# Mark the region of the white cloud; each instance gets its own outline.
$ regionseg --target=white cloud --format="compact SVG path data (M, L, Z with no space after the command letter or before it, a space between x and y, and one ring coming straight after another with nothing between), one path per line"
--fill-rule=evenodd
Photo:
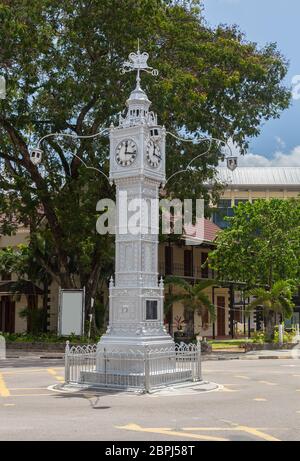
M258 167L269 166L274 166L291 167L295 166L300 167L300 146L296 146L290 153L285 153L281 151L278 151L274 153L273 157L269 158L265 157L266 156L251 153L241 156L239 154L239 159L238 161L240 166L254 166Z
M275 137L278 148L271 157L267 157L263 155L257 154L251 152L244 155L240 155L240 149L230 141L229 143L230 150L227 148L223 149L226 156L230 154L230 152L234 155L238 157L238 165L242 167L250 166L257 167L279 166L286 167L300 167L300 145L295 147L291 152L286 153L284 150L286 143L279 137ZM225 166L225 161L222 165Z

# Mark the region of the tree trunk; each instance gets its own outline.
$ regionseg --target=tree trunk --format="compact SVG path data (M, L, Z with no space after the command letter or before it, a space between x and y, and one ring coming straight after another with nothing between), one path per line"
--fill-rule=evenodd
M44 290L43 299L43 305L42 310L43 308L42 319L42 325L41 325L43 333L47 333L48 325L47 325L48 301L48 290L49 286L48 285L48 281L44 281L43 286L43 292Z
M27 333L30 334L38 334L40 331L40 327L38 315L38 300L36 295L31 294L26 296L27 300Z
M266 337L267 341L272 341L274 337L275 321L274 311L269 311L266 315L265 321L266 323Z
M96 301L98 295L102 286L103 289L103 283L107 284L106 277L101 277L101 273L103 268L101 264L94 267L89 279L85 281L86 292L85 293L85 319L89 322L89 314L92 314L92 332L97 335L98 329L96 323L95 301L92 308L92 297Z
M189 338L192 338L194 335L194 311L189 308L185 308L184 311L184 316L186 324L186 333Z

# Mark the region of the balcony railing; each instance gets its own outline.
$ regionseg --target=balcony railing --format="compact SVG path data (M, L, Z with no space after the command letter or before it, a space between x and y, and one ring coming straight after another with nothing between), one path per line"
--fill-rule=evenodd
M201 267L195 266L188 268L183 264L179 264L175 263L171 265L160 262L159 265L159 274L162 276L172 275L190 279L213 279L214 277L213 271L210 269L201 269Z

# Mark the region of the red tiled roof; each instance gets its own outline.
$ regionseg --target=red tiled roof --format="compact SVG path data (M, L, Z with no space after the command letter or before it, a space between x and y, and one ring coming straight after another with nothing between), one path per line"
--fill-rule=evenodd
M204 218L200 218L195 225L189 225L185 226L185 230L184 239L190 239L194 241L199 240L199 243L203 242L207 242L212 243L215 241L217 234L221 229L215 224L211 221Z

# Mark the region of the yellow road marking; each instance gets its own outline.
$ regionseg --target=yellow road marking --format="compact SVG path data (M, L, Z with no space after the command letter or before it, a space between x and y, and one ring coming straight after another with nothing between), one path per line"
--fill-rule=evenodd
M154 433L165 435L170 435L183 437L188 438L192 438L200 440L213 441L230 441L227 439L219 437L207 436L202 436L198 434L187 433L180 431L175 431L170 428L144 428L138 425L134 424L129 424L125 426L116 426L116 428L126 430L139 432Z
M14 404L4 404L3 406L8 407L12 407L16 405Z
M224 388L220 389L220 391L227 392L238 392L238 390L230 389L224 386L222 387Z
M223 428L225 427L207 427L203 428L195 427L186 427L179 431L175 431L170 428L144 428L138 425L134 424L129 424L125 426L116 426L116 428L126 430L139 432L156 433L166 435L183 436L202 440L229 441L221 437L216 437L204 435L203 436L189 432L184 431L191 431L208 432L217 431L221 432L223 431L228 432L232 431L239 432L245 432L256 437L266 441L278 441L280 440L266 433L259 429L241 425L236 425L233 427Z
M249 380L250 378L246 376L237 375L234 377L241 379Z
M64 382L64 378L63 377L58 375L55 369L51 368L48 368L47 370L49 374L50 374L55 377L56 380L60 382Z
M28 370L24 371L14 371L2 372L3 375L8 375L23 374L34 373L38 373L45 372L46 370L45 368L43 369Z
M279 441L279 440L270 435L263 432L258 428L254 428L246 426L239 425L235 425L234 427L223 428L221 427L199 428L196 427L190 428L191 427L183 428L184 431L218 431L220 432L225 431L232 431L245 432L256 436L264 440L269 441Z
M238 426L237 429L244 432L248 433L262 439L266 441L280 441L280 440L257 429L245 426Z
M266 381L259 381L259 383L264 384L271 386L276 386L279 384L275 383Z
M211 431L235 431L237 430L236 426L232 427L225 427L227 428L221 427L186 427L182 428L182 430L187 431L204 431L202 432Z
M10 396L10 392L5 383L4 379L1 372L0 374L0 396L4 397L8 397Z

